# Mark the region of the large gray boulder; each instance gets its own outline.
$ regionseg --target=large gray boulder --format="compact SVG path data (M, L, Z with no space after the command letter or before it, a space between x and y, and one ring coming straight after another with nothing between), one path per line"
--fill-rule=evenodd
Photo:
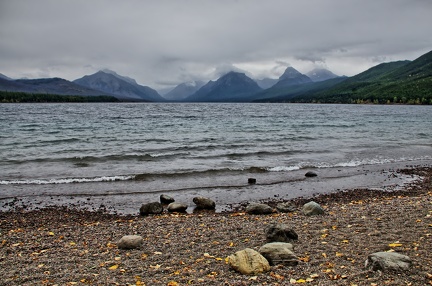
M161 203L157 202L153 202L151 203L143 204L140 209L140 215L144 215L142 216L153 214L161 214L163 211L163 207Z
M245 212L249 214L258 214L256 215L270 214L274 212L273 208L266 204L254 203L247 205Z
M125 236L124 236L118 241L117 246L120 249L133 249L140 248L143 243L143 239L141 236L137 235L127 235Z
M407 271L411 267L412 263L411 259L407 256L399 253L393 252L377 252L368 256L367 260L365 262L365 267L370 268L375 271L379 270L384 271L392 270L393 271Z
M324 214L324 211L322 207L317 203L313 201L312 201L305 204L304 205L302 209L303 214L306 215L310 216L311 215L319 215Z
M180 212L182 213L187 211L188 205L181 203L173 202L168 205L167 210L170 212Z
M216 205L214 201L208 198L202 197L195 197L194 196L193 201L198 209L215 209Z
M231 268L243 274L248 275L254 275L262 273L270 270L270 266L268 261L258 252L252 249L247 248L243 250L238 251L234 254L228 257L228 263Z
M287 225L279 223L269 225L266 229L266 236L267 242L290 242L298 239L298 234L292 229Z
M160 196L160 200L161 204L163 204L167 205L173 202L175 202L175 199L170 196L163 194L161 195Z
M293 249L293 245L289 243L279 242L271 242L273 243L268 243L264 245L259 249L259 253L265 257L268 261L270 265L275 265L280 264L288 266L293 266L297 265L299 261L298 257L294 254Z

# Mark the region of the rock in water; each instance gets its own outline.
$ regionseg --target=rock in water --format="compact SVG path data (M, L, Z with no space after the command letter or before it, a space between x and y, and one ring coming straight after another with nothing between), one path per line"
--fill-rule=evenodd
M411 267L412 263L411 259L407 256L399 253L393 252L377 252L368 256L368 258L365 262L365 267L370 268L375 271L380 270L385 271L389 270L398 271L407 271Z
M175 200L175 199L167 195L163 194L161 195L160 196L160 202L163 204L169 204L176 201Z
M289 243L277 242L274 242L263 245L259 250L259 254L260 252L268 261L270 265L274 265L281 264L289 266L294 266L298 264L299 260L293 252L293 245Z
M186 209L189 207L185 204L173 202L168 205L167 210L170 212L186 212Z
M208 198L202 197L195 197L194 196L193 201L196 205L198 209L215 209L215 205L216 206L214 201Z
M314 177L318 176L318 174L312 171L308 171L305 175L307 177Z
M302 211L304 215L317 215L324 214L324 211L321 206L317 203L313 201L306 203L303 207Z
M232 255L228 257L228 263L234 270L247 275L254 275L262 273L270 270L270 266L268 261L258 252L250 248L246 248L246 249L239 251Z
M292 229L288 226L284 224L277 223L269 226L266 230L266 237L268 242L290 242L298 239L298 234Z
M268 205L264 204L252 203L246 207L246 213L251 214L259 214L257 215L265 214L269 214L273 213L273 208L272 208Z
M140 248L143 243L143 239L141 236L135 235L125 235L127 236L123 236L118 242L117 245L119 249L133 249Z
M157 202L153 202L151 203L143 204L140 209L140 215L144 215L155 214L161 214L163 211L163 207L161 203Z

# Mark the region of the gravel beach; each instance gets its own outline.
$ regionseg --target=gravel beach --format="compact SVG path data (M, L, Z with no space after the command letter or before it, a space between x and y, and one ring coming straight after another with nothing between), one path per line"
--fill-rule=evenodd
M421 176L421 180L409 184L404 189L391 192L361 189L345 191L308 198L299 198L291 201L296 207L296 212L265 215L249 215L241 208L222 213L206 212L195 212L191 214L165 213L153 216L115 215L100 211L93 212L64 207L57 207L26 211L18 209L14 211L0 212L0 285L285 285L298 284L323 285L432 285L432 168L423 166L398 171L402 173ZM226 257L245 248L257 250L266 243L265 228L272 223L282 223L290 226L298 235L298 241L293 242L294 252L301 260L297 266L274 265L269 272L254 276L243 275L231 269L226 262ZM369 254L380 251L395 251L409 256L413 262L411 269L402 273L374 271L365 268L364 263ZM115 245L123 235L139 234L145 240L140 249L122 250ZM313 199L325 209L325 215L306 216L301 213L302 204ZM273 206L279 201L266 202Z

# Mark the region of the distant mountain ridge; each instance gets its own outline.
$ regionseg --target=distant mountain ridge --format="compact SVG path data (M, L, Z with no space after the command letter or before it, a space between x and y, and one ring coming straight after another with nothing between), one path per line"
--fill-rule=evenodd
M279 78L278 82L273 86L278 88L282 87L286 87L303 84L312 82L312 80L307 76L301 73L292 67L288 67L284 72Z
M108 94L78 85L64 79L58 78L32 79L7 80L0 77L0 90L5 91L15 92L38 93L66 95L94 96L104 95L108 95Z
M176 101L183 100L196 92L203 86L204 86L205 82L201 81L194 81L190 82L182 83L178 85L173 89L163 96L165 99L170 100Z
M315 93L305 94L292 99L297 102L313 102L358 103L387 103L432 104L432 51L423 55L413 61L399 61L379 64L332 87Z
M157 91L146 86L142 86L136 83L136 81L126 77L120 76L114 72L109 72L99 71L94 74L85 76L81 78L74 80L73 82L81 86L101 91L105 93L113 95L121 99L145 101L164 101L164 99L157 92Z
M0 74L0 79L10 80L14 80L1 73Z
M213 81L207 83L199 82L184 83L180 84L166 94L169 101L200 102L311 102L346 103L387 103L432 104L432 50L412 61L399 61L379 64L363 72L351 77L340 77L325 69L315 69L304 75L292 67L288 67L278 79L263 79L255 81L241 72L230 72ZM72 82L59 78L33 79L26 79L14 80L0 73L0 91L68 95L81 95L85 96L102 95L114 96L121 100L132 101L151 101L162 102L167 101L154 90L148 87L139 85L135 80L129 77L122 76L111 70L103 70L91 75L87 75Z
M251 94L253 94L261 90L261 89L255 81L248 77L244 73L234 72L232 71L219 78L217 81L211 81L202 87L196 92L190 96L185 99L185 101L214 102L218 102L225 101L229 102L236 101L243 101Z

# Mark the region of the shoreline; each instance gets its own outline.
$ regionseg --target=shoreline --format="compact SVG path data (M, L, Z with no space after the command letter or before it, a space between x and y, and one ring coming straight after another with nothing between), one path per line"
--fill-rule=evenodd
M248 173L240 175L190 178L176 178L171 181L126 181L106 183L93 183L53 185L47 185L39 186L41 194L31 186L24 186L27 190L23 189L8 198L0 198L0 211L11 211L15 209L34 210L50 207L66 207L94 211L105 211L113 214L126 215L138 215L141 204L158 201L160 195L166 194L172 197L178 202L188 205L188 213L194 212L195 205L192 201L193 197L199 196L208 197L216 202L216 212L229 212L251 202L273 201L271 200L288 201L303 198L309 198L324 194L329 194L346 190L373 189L388 191L403 189L413 181L418 180L418 176L398 172L408 168L419 168L432 166L432 160L420 160L382 164L345 167L303 169L285 172ZM313 171L317 173L317 177L309 178L305 177L306 171ZM257 184L247 184L248 177L252 177L257 180Z
M301 214L298 208L304 203L305 198L294 200L297 210L292 213L277 213L261 216L244 214L241 209L226 213L165 214L152 216L115 215L100 211L94 212L59 207L25 212L0 212L0 274L3 278L3 285L25 285L29 284L64 285L106 284L115 285L186 285L291 285L289 281L313 280L312 285L375 285L389 284L394 285L425 285L432 282L432 254L429 250L432 246L432 166L401 170L408 175L422 176L423 180L408 185L402 190L388 191L370 190L344 191L316 196L312 199L322 204L325 215L308 217ZM289 224L298 234L300 240L293 242L295 254L301 259L299 265L293 267L280 265L272 266L270 271L256 276L246 276L233 271L225 262L225 257L247 247L257 249L265 243L264 228L274 222ZM413 266L408 272L400 273L375 272L364 268L364 261L372 252L393 250L409 256L413 261ZM144 237L144 243L140 250L119 250L115 244L123 235L137 234Z

